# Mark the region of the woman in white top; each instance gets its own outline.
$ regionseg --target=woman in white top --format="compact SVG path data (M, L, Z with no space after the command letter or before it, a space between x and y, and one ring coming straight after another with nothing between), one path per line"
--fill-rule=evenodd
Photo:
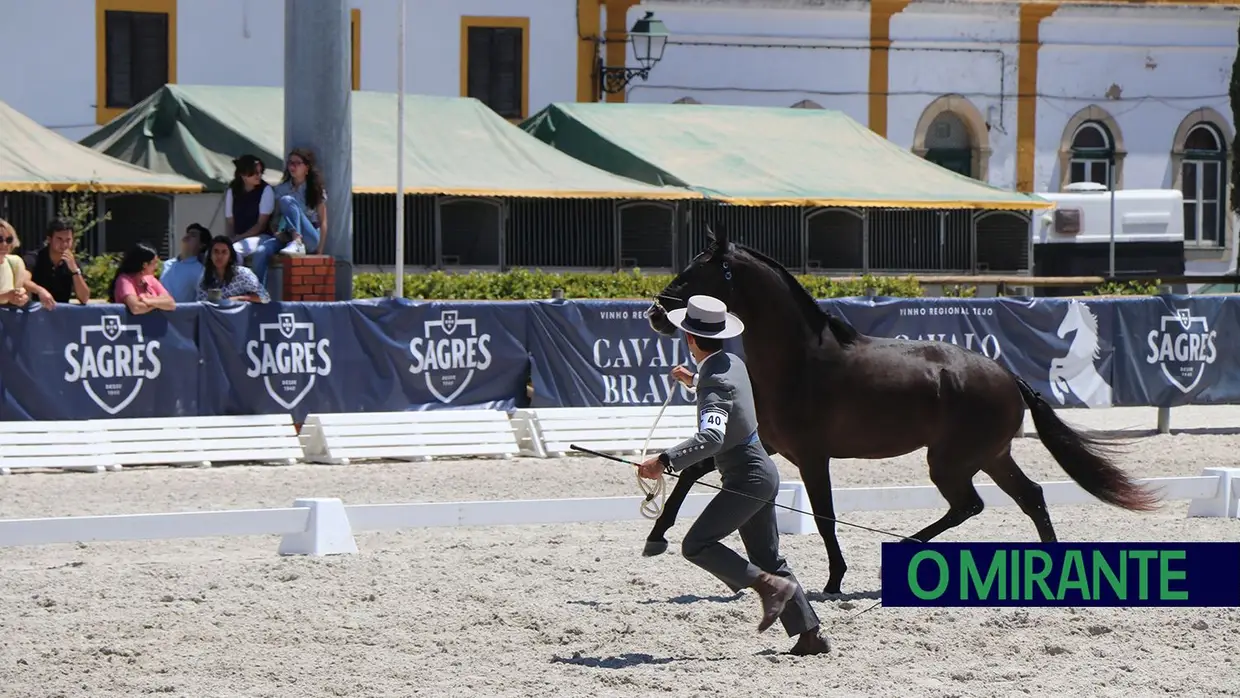
M241 259L253 254L254 271L261 281L265 281L266 269L272 255L278 247L275 237L268 232L269 221L275 208L275 198L273 190L262 178L266 168L258 157L248 154L234 160L235 174L225 196L225 234L234 242L233 247Z

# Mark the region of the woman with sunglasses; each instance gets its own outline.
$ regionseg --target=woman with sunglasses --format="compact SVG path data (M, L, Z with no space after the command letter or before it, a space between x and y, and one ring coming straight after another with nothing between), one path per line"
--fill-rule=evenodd
M20 255L13 253L14 249L20 245L20 241L13 226L4 219L0 219L0 305L16 307L25 307L29 302L29 296L23 285L28 274L24 261Z
M274 194L281 217L278 230L288 232L293 239L280 251L284 254L320 254L326 235L326 192L323 186L323 177L316 165L313 153L306 148L295 148L288 155L282 181L275 188Z
M29 304L31 294L35 295L44 309L49 310L55 309L56 302L49 291L35 283L23 257L14 251L22 244L12 224L0 218L0 305L8 305L16 307L24 307Z

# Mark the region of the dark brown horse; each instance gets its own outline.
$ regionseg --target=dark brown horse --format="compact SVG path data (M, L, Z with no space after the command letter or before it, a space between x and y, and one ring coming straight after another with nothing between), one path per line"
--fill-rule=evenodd
M910 537L924 542L982 512L984 505L971 480L983 471L1031 518L1042 541L1053 542L1056 537L1040 486L1022 473L1011 454L1011 441L1018 435L1028 406L1042 443L1070 477L1099 500L1130 510L1147 511L1156 508L1158 497L1133 482L1107 458L1103 442L1077 432L1060 420L1050 405L1024 381L996 361L952 343L881 338L862 335L847 322L823 311L800 283L776 261L708 230L708 245L659 295L646 314L653 330L670 337L678 330L666 319L666 312L684 306L690 295L703 294L719 298L746 324L742 340L760 423L760 436L770 453L780 453L798 468L815 514L835 519L828 462L833 458L880 459L895 457L926 447L930 478L950 507L946 514ZM667 547L663 536L693 482L714 467L709 459L683 474L647 541L647 554L657 554ZM825 593L839 593L846 568L833 521L815 518L830 561Z

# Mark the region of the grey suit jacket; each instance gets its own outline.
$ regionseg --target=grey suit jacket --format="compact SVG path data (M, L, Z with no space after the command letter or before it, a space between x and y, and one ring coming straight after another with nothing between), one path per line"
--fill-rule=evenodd
M676 473L695 463L712 456L716 458L716 467L720 472L750 463L758 452L765 458L765 451L757 437L757 423L752 389L746 366L740 358L728 352L720 351L710 356L699 366L697 392L698 431L691 437L665 452L662 459Z

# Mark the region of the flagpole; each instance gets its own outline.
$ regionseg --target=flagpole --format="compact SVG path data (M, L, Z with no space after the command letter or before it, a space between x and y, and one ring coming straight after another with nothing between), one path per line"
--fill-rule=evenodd
M395 287L394 297L403 298L403 286L405 247L404 190L403 162L404 146L404 131L405 73L406 53L405 49L406 29L406 0L398 0L400 6L397 77L398 85L396 158L397 162L396 191Z

